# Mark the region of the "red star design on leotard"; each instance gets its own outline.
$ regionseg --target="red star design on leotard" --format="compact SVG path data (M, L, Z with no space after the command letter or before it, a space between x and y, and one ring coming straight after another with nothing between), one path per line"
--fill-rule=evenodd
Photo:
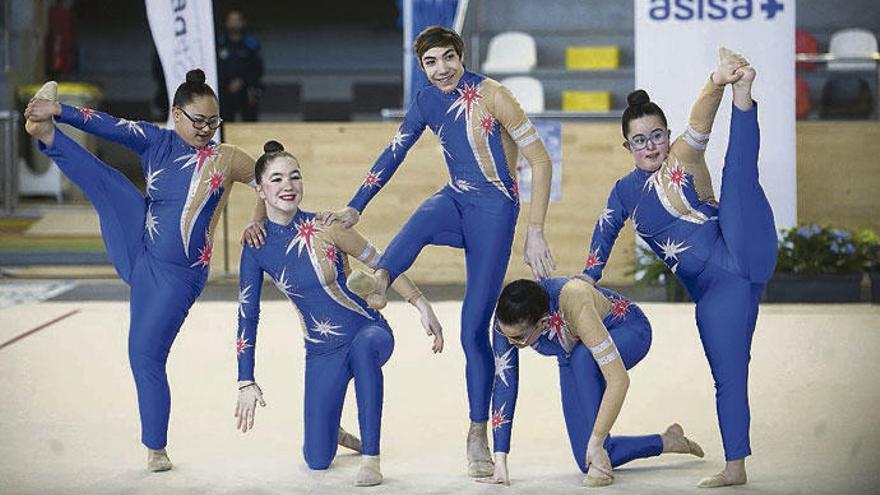
M519 200L519 192L518 181L514 180L512 188L513 195L514 199L518 202Z
M99 119L102 118L97 112L89 108L77 106L77 110L81 113L84 123L90 121L93 117Z
M212 251L213 247L211 238L209 232L206 231L205 238L205 243L204 247L199 250L199 255L197 259L191 266L192 267L202 266L203 267L208 267L210 263L212 255Z
M210 176L206 182L209 184L209 193L213 194L218 192L221 189L225 179L224 173L217 171L213 171Z
M686 173L683 168L676 164L671 166L666 175L672 185L673 184L676 188L680 189L686 185L687 185L687 177Z
M323 231L316 224L314 218L309 218L297 222L295 226L296 234L289 244L285 252L286 255L292 250L294 246L298 246L298 255L301 254L303 247L306 247L308 252L313 252L312 242L312 238L318 233Z
M492 135L495 129L496 123L495 119L490 115L483 115L480 120L480 127L484 136Z
M594 251L589 253L585 263L585 269L591 269L597 266L604 264L604 261L602 261L598 254L598 248Z
M467 119L469 118L476 102L482 99L483 97L478 90L478 86L465 83L463 88L458 88L456 89L460 96L450 107L447 111L447 114L456 108L455 120L459 117L464 110Z
M252 345L248 343L248 340L244 338L243 331L242 331L235 343L236 354L239 355L243 353L247 349L253 347Z
M611 308L610 312L614 317L616 319L624 319L628 313L631 302L621 298L620 299L611 297L612 308Z
M493 430L497 429L501 427L505 424L510 423L510 420L504 416L504 410L506 406L506 402L498 410L494 412L491 419L492 425Z
M335 245L330 244L325 246L324 251L325 258L331 263L335 265L338 251Z
M556 337L558 341L562 342L562 331L567 325L567 323L559 311L554 311L550 316L547 326L548 339L551 340Z
M381 169L380 171L368 173L364 179L362 185L362 187L370 188L375 187L381 187L382 185L380 182L382 171Z

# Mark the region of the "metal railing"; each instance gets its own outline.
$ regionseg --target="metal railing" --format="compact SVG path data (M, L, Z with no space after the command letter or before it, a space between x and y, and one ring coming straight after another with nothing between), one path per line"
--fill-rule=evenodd
M2 194L3 214L8 215L13 213L17 205L18 199L18 162L19 116L17 112L11 111L0 111L0 159L0 194Z

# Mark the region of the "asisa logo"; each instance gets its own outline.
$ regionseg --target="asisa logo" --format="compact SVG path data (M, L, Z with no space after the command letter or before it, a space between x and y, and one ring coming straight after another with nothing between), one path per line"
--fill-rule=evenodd
M780 0L649 0L649 15L652 20L663 21L673 19L681 21L698 20L715 20L719 21L727 19L744 20L751 19L755 14L769 20L774 19L777 14L784 11L784 3Z

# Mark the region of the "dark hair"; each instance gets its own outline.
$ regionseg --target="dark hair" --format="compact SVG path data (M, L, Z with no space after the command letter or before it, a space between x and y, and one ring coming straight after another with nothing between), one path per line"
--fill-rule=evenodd
M258 183L261 179L266 167L270 161L280 157L287 157L297 162L299 161L290 153L284 150L283 144L273 140L270 140L264 144L263 148L264 152L255 162L255 179Z
M426 27L416 38L414 44L414 50L421 66L421 58L427 51L433 48L451 46L462 59L464 50L464 42L460 35L455 31L445 27L437 25Z
M628 105L623 114L622 119L622 132L625 139L628 134L628 129L630 121L644 116L655 115L662 120L664 127L668 126L665 115L658 105L651 101L647 92L641 89L628 93L627 100Z
M200 69L194 69L187 72L185 82L178 86L173 99L173 105L180 108L190 103L196 98L202 96L208 96L213 97L216 101L217 97L213 90L206 82L206 77L204 72Z
M533 280L519 279L505 286L500 295L496 309L496 318L498 322L507 325L513 325L525 323L531 326L537 324L540 319L547 314L550 308L549 296L544 288Z

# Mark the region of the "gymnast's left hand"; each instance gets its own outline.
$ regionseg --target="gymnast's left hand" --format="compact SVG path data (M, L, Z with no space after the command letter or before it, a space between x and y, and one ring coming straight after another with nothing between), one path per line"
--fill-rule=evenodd
M316 214L316 219L324 225L330 225L338 221L344 228L349 228L358 223L360 216L360 212L352 207L349 206L335 212L323 211Z
M442 330L442 326L437 318L429 301L422 295L413 303L419 311L421 316L421 323L426 332L429 336L433 335L434 339L432 346L432 350L435 354L442 352L444 343Z
M550 277L551 273L556 267L550 251L549 246L544 237L543 227L530 225L527 230L524 253L524 261L531 267L533 274L536 279L546 279Z
M584 479L583 484L587 486L604 486L612 483L614 478L612 464L604 445L604 440L592 435L587 444L586 459L587 474Z
M239 381L239 394L238 401L236 405L235 416L237 419L237 424L236 429L240 429L244 433L253 428L256 408L258 402L262 408L266 406L260 387L254 381Z
M260 221L253 221L245 227L241 240L241 245L244 246L246 245L258 249L265 243L265 238L267 234L264 222Z

